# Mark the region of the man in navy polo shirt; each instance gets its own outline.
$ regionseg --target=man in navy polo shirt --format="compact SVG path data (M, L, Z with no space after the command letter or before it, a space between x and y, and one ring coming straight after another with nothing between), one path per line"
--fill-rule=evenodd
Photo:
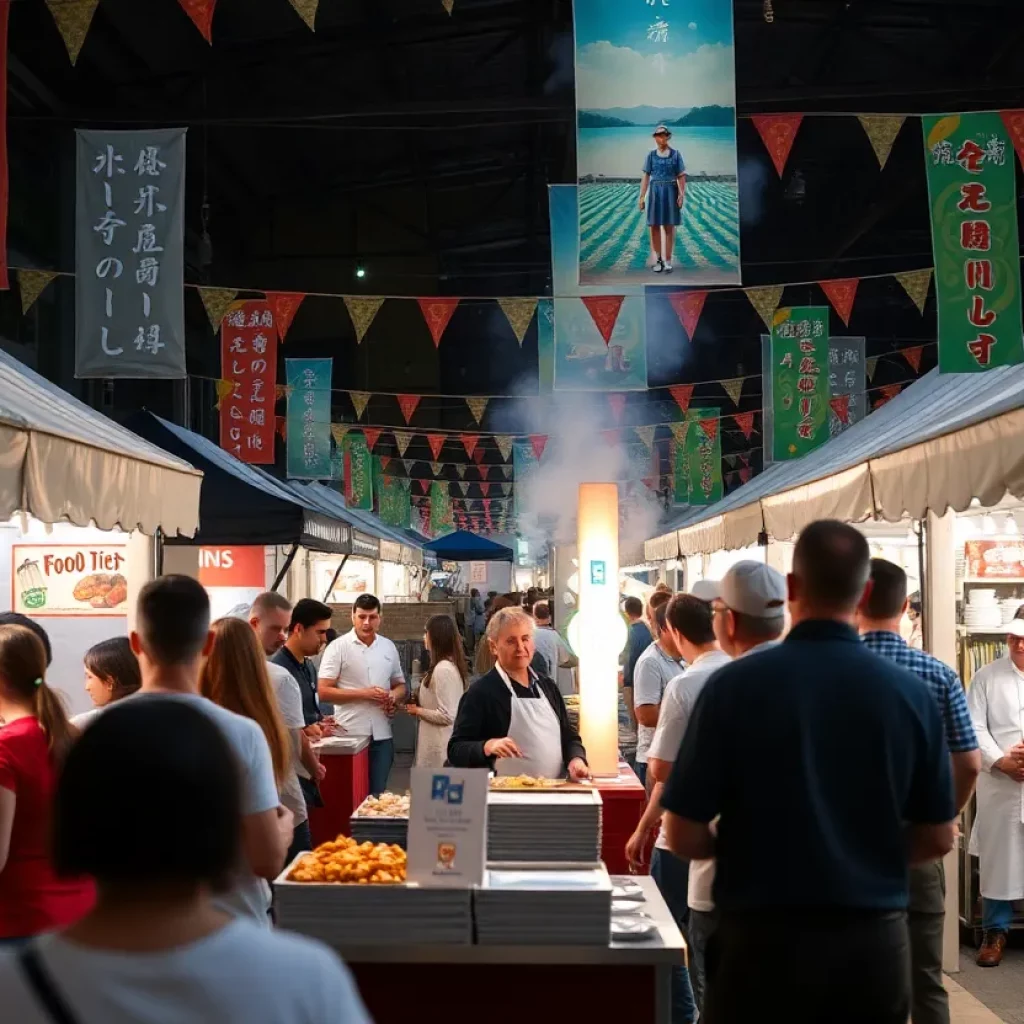
M955 807L948 748L936 700L916 675L868 651L854 628L857 606L869 586L869 547L859 531L832 520L809 525L797 542L788 592L793 629L780 646L730 663L709 679L698 701L662 799L669 847L681 858L718 860L713 897L721 919L708 951L707 1024L747 1024L764 1016L766 1001L782 1008L790 1024L906 1024L910 1006L908 914L908 865L940 858L953 847ZM709 827L720 816L716 836Z

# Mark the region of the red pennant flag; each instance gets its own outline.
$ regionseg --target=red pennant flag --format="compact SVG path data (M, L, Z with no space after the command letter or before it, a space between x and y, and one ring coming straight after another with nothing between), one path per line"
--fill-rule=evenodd
M179 0L180 5L190 18L208 43L212 43L212 21L217 0Z
M529 437L534 454L538 461L542 458L545 450L548 439L548 435L536 434Z
M881 387L880 390L881 393L888 401L895 397L902 391L902 384L891 384Z
M481 447L477 447L473 453L473 458L479 467L479 471L482 478L486 477L487 473L487 468L482 465L484 459L486 455L485 449Z
M1024 165L1024 110L1010 110L1000 111L1000 115L1011 138L1019 159Z
M621 422L626 402L626 395L617 393L609 393L607 397L613 413L616 422Z
M440 434L427 434L427 439L435 462L439 460L441 451L446 439L446 435Z
M618 444L620 435L618 430L604 430L600 432L607 446L612 447Z
M688 336L692 340L708 294L708 291L686 291L669 294L669 301Z
M693 395L695 385L680 385L669 387L669 391L683 413L686 413Z
M285 442L287 438L287 424L286 417L282 416L276 416L276 431Z
M580 299L589 311L605 343L609 343L625 296L599 295L601 296L585 296Z
M746 412L744 413L736 413L732 415L734 421L740 429L747 440L753 435L754 412Z
M924 345L903 349L901 353L915 373L919 373L924 349Z
M822 281L818 283L844 324L848 327L854 301L857 290L859 278Z
M372 450L374 447L382 432L382 430L377 428L370 428L364 427L363 432L367 443L368 449Z
M491 500L488 498L482 500L482 504L485 512L485 514L488 520L490 519L490 510Z
M740 460L744 466L749 467L750 465L749 456L741 452L738 456Z
M701 419L697 421L700 428L705 434L710 442L714 442L717 436L719 422L718 419L711 418L709 419Z
M478 444L480 438L479 435L473 434L462 434L461 439L467 453L471 458L473 456Z
M846 426L849 422L849 410L850 394L846 394L830 398L830 407L836 415L840 422Z
M391 456L380 456L380 462L382 471L386 471L391 460Z
M412 417L422 397L417 395L399 394L397 399L406 424L409 425Z
M744 466L738 471L741 482L745 484L750 480L752 471L749 466Z
M768 151L779 176L781 177L802 119L803 114L780 114L776 115L754 115L752 120Z
M438 347L442 336L451 319L460 301L458 298L418 298L417 301L420 307L436 347Z
M423 479L419 479L415 482L417 482L422 494L426 495L428 493L430 485L430 481Z
M489 494L490 484L485 482L479 484L482 493L485 497Z
M278 292L266 292L265 296L273 314L275 323L280 341L284 344L287 333L300 306L305 297L304 293Z

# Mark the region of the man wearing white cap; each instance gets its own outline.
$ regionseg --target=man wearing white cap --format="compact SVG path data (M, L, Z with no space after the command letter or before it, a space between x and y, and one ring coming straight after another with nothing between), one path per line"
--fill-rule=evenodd
M977 785L977 816L971 833L970 852L979 855L984 941L977 960L979 966L994 967L1001 962L1013 916L1012 901L1024 898L1024 713L1024 618L1015 618L1007 628L1008 655L980 669L972 678L968 694L968 704L981 751L982 772Z

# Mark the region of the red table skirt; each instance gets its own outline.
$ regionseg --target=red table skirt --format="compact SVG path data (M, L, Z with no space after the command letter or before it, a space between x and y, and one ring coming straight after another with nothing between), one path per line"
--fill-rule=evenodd
M619 769L619 781L598 781L597 786L602 798L602 858L610 874L628 874L628 864L625 853L626 844L642 818L646 802L645 789L633 771L623 761Z
M309 821L314 846L333 840L339 835L350 835L350 819L354 811L369 794L368 748L355 754L320 752L327 774L319 785L324 807L311 809Z

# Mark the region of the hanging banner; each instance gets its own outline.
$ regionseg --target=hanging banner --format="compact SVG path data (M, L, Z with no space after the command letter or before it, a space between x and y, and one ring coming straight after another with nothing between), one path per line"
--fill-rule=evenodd
M553 334L554 350L552 386L555 391L614 391L647 390L646 315L643 288L624 290L614 316L598 321L581 299L607 298L607 288L581 287L578 280L578 226L577 187L572 185L549 186L549 204L553 292Z
M275 418L277 351L277 332L272 311L264 300L241 302L224 316L221 326L221 377L234 385L230 393L220 400L220 446L244 462L263 465L275 463Z
M454 530L454 519L452 505L447 482L439 481L434 481L431 486L430 509L430 525L434 536L441 536Z
M329 358L313 359L285 359L285 368L287 384L287 474L289 478L310 480L331 479L331 387L333 360Z
M351 508L371 511L373 507L373 460L366 437L357 431L349 431L344 438L344 496L346 504Z
M575 0L578 197L579 283L618 289L624 284L653 284L670 275L671 284L740 283L733 16L731 0L707 0L686 4L672 0ZM654 136L657 127L666 128L668 136Z
M941 373L976 372L1019 363L1023 360L1020 273L1013 149L1004 121L997 112L922 116L930 204L938 317L939 369Z
M716 408L690 409L687 415L689 423L685 441L686 454L685 459L688 483L688 503L694 505L711 505L720 500L724 493L721 465L721 450L720 409Z
M543 395L552 393L554 382L555 338L554 313L554 304L552 298L539 299L537 314L538 360L538 393Z
M689 464L689 451L686 445L684 436L684 440L672 439L672 464L673 472L672 483L673 503L677 505L684 505L689 503L689 483L690 479Z
M390 475L384 469L382 461L377 457L374 461L374 470L375 476L374 489L378 507L377 513L382 522L389 526L408 529L411 524L411 496L409 479Z
M771 337L771 366L774 427L773 457L776 462L797 458L818 447L828 439L829 381L827 370L829 359L828 325L829 321L828 307L793 307L776 310Z
M832 338L829 342L829 394L831 411L828 418L830 437L835 436L863 418L868 411L866 402L865 337L855 338ZM845 411L845 417L837 413L837 406Z
M180 379L185 377L183 200L184 194L185 128L153 131L76 131L76 378L149 378Z

